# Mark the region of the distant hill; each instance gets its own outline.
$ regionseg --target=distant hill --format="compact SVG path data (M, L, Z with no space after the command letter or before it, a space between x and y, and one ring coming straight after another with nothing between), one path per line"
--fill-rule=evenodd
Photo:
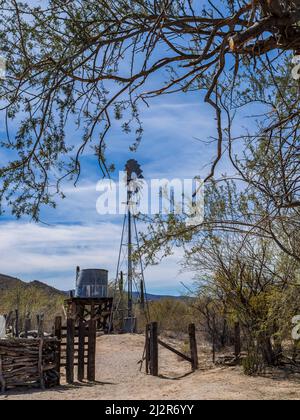
M69 295L68 294L68 292L62 291L48 285L42 282L36 280L25 284L41 289L50 295L55 295L59 294L65 296Z
M19 279L6 275L2 274L0 274L0 291L3 290L5 290L19 286L20 286L25 283L23 282Z
M62 291L57 289L37 280L30 282L25 282L17 278L12 277L4 274L0 274L0 292L5 290L12 289L19 286L26 287L34 287L38 289L42 290L50 296L56 296L58 295L63 296L67 296L69 292ZM169 299L182 300L187 298L183 296L162 295L150 294L148 292L146 296L148 301L156 301L165 299ZM133 292L133 297L137 299L139 296L137 292Z
M146 299L149 301L157 301L165 299L177 300L181 300L190 299L189 297L182 296L164 295L159 295L146 293ZM136 300L139 296L140 295L136 292L134 292L133 295Z
M39 281L25 282L17 278L8 275L0 274L0 314L12 314L18 308L19 322L19 327L24 329L24 320L27 314L30 313L33 328L37 328L36 321L36 315L40 314L44 315L45 326L50 332L53 326L53 321L56 316L64 316L63 303L66 297L66 293L45 284Z
M0 274L0 291L3 291L16 288L17 287L33 287L42 290L50 296L58 295L65 296L67 295L67 292L65 292L61 291L42 282L36 280L31 282L25 282L17 278L2 274Z

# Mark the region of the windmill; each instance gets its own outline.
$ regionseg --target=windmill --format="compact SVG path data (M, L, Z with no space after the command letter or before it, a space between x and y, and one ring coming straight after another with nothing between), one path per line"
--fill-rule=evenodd
M136 216L134 209L138 202L142 186L143 174L140 166L136 160L131 159L127 162L125 167L127 191L126 208L123 224L122 232L114 290L114 306L111 319L111 326L116 322L121 322L123 331L132 333L136 331L135 302L138 301L140 308L144 313L147 319L149 319L143 265L139 251L140 249L138 233L137 229Z

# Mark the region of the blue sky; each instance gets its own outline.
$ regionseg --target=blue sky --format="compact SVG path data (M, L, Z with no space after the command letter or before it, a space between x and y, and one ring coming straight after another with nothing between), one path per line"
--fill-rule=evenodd
M104 268L109 270L111 280L115 276L121 233L122 216L99 216L96 211L96 201L99 194L96 190L96 185L101 176L97 163L93 155L86 152L83 159L82 177L76 188L71 184L65 186L66 199L59 202L56 210L46 208L42 210L41 218L44 223L33 223L26 219L16 221L8 216L0 217L0 245L1 259L0 272L29 281L37 279L63 290L74 288L75 268L78 264L83 268ZM136 153L129 152L129 147L134 141L134 136L123 134L118 124L114 125L107 139L107 156L109 161L115 163L117 171L123 169L127 160L133 158L138 160L143 169L145 178L191 178L196 175L205 176L209 170L209 165L216 153L215 144L205 145L199 141L216 135L215 118L212 108L204 104L202 94L198 93L168 95L152 100L150 108L144 108L141 114L144 131L142 143ZM183 289L180 282L192 285L192 273L180 273L180 260L183 254L176 248L175 254L167 259L158 266L148 268L145 274L148 293L180 294ZM218 167L218 174L232 170L225 157ZM76 131L71 122L68 136L74 143L81 134ZM4 137L4 114L0 115L0 137ZM0 150L0 158L4 156ZM10 131L16 130L16 125Z
M74 276L76 264L86 268L99 267L109 269L110 278L114 278L116 269L121 232L122 216L99 216L96 211L96 201L99 195L96 189L96 183L101 177L97 164L93 156L87 154L84 159L82 178L76 188L70 183L64 190L68 198L59 202L57 209L43 209L41 218L44 223L31 223L27 220L15 220L7 216L0 219L1 227L1 236L0 247L2 259L0 272L21 278L28 281L37 279L59 288L67 290L74 286ZM157 100L143 114L144 138L137 152L133 153L128 150L134 139L129 135L125 135L116 126L110 134L108 141L108 158L117 165L117 170L122 169L129 158L136 158L142 166L145 178L189 178L197 174L205 173L202 168L209 163L214 153L213 146L203 146L198 139L205 139L215 132L214 120L211 116L211 110L203 104L199 95L178 95L174 97L164 97ZM146 275L147 288L150 293L179 294L182 289L181 280L191 285L192 273L179 273L181 252L176 249L175 254L158 266L147 268ZM4 120L1 115L1 136L5 135L3 129Z

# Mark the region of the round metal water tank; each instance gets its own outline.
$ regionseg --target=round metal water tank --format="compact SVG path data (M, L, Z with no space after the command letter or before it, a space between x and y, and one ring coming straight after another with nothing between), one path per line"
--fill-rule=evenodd
M99 298L108 296L108 271L101 269L84 269L79 271L76 282L76 289L75 296L82 298Z

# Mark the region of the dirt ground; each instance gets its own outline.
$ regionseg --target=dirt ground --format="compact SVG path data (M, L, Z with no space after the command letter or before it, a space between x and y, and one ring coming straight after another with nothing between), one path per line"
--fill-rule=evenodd
M65 400L81 399L88 400L94 399L105 400L128 400L132 399L143 400L151 399L174 400L256 400L269 400L300 399L300 380L294 377L290 378L274 373L268 377L246 377L240 368L214 367L209 362L209 348L199 347L200 370L191 374L189 363L181 360L175 355L160 347L160 364L159 368L160 376L156 378L145 374L144 365L141 372L139 361L141 360L144 346L144 337L139 335L111 335L97 338L97 370L96 374L97 382L93 384L75 384L71 386L65 385L48 391L11 391L7 394L0 396L0 400L7 399L42 399L52 400L56 399Z

